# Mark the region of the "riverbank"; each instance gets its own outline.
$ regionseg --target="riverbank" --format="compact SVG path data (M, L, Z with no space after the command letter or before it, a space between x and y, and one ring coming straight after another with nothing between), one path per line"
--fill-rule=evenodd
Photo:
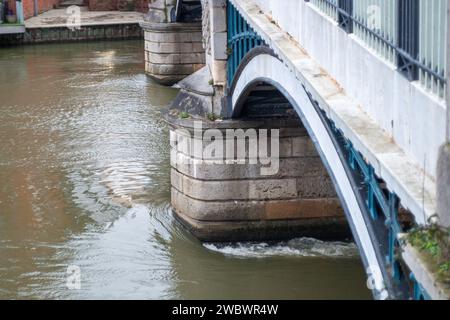
M161 115L178 91L157 85L144 74L144 45L142 41L102 41L2 48L0 58L0 137L0 180L0 299L325 299L371 299L371 293L366 287L366 275L354 245L322 242L304 239L272 244L262 243L245 243L233 245L202 245L174 219L170 204L170 155L169 130ZM78 266L81 271L81 290L69 290L66 286L68 266Z
M110 40L143 39L143 34L140 24L143 20L145 14L137 12L107 11L90 11L84 7L79 7L79 18L73 19L73 12L68 13L66 9L54 9L32 18L25 21L23 32L7 34L0 34L0 45L18 45L42 43L83 41Z

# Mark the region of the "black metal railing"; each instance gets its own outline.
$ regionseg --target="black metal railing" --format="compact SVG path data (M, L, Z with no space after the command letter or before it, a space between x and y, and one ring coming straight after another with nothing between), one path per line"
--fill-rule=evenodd
M429 24L422 26L420 22L427 13L420 11L424 9L424 4L421 4L420 0L390 0L389 6L393 6L392 21L388 20L392 17L386 15L386 7L379 8L380 15L385 15L379 17L383 22L388 21L392 24L391 33L387 30L386 26L379 27L375 27L369 23L369 18L366 11L361 17L361 13L355 14L354 9L356 5L361 6L361 3L357 3L352 0L306 0L304 1L311 2L331 17L337 19L338 25L348 33L352 33L356 30L358 30L357 36L363 36L369 39L371 43L375 42L377 47L382 48L378 51L393 52L393 57L391 61L397 65L398 71L411 81L419 80L419 74L434 79L436 90L431 90L442 97L444 93L443 89L446 83L445 63L442 63L441 59L434 58L431 60L440 60L433 65L426 61L427 59L420 58L420 50L425 51L424 45L421 42L427 41L421 36L425 28L430 28ZM439 48L444 51L437 54L440 56L445 56L445 44L427 44L425 45L431 45ZM443 32L437 24L430 27L437 32ZM366 1L367 8L374 5ZM329 8L333 8L333 12L330 15Z
M398 5L398 48L397 50L398 60L397 64L400 72L406 76L410 80L418 80L418 69L421 63L418 61L419 47L419 0L399 0ZM436 74L435 76L440 76Z
M337 8L338 12L338 22L341 27L348 33L352 33L353 31L353 21L352 17L353 11L353 1L351 0L338 0Z

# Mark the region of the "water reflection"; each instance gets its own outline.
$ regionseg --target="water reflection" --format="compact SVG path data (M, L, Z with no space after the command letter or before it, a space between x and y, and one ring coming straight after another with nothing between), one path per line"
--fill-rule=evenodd
M0 298L148 298L370 298L370 293L365 288L363 270L357 257L350 253L341 259L327 255L320 257L303 257L299 254L253 257L250 253L238 257L203 246L182 228L171 216L170 200L168 132L159 112L175 97L176 91L153 84L143 73L143 50L141 42L127 41L21 47L0 50L0 220ZM82 288L78 292L66 289L66 270L69 265L80 266L82 273ZM266 253L277 248L260 244L258 252ZM293 248L293 243L282 243L278 248Z

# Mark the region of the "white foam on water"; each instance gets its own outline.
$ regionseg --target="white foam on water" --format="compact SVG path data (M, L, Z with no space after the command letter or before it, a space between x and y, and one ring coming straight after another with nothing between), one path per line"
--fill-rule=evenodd
M256 258L279 257L293 256L304 257L324 257L347 258L353 258L358 256L358 250L355 244L350 242L328 242L310 238L297 238L289 241L270 244L268 243L251 243L221 244L203 244L209 250L223 254L227 256L239 258Z

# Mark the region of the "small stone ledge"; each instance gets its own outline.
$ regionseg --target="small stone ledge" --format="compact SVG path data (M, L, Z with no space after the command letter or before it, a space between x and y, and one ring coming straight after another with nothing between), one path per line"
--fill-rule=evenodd
M307 135L306 129L303 128L300 119L294 119L283 118L275 119L269 119L261 118L256 120L254 119L240 119L238 120L228 119L217 121L210 121L204 118L191 118L183 119L171 114L170 110L163 112L163 117L172 127L186 129L193 132L195 128L195 121L200 120L205 120L202 124L202 129L217 129L221 130L232 129L261 129L280 128L280 137L283 137L282 132L283 128L289 129L287 128L297 127L296 130L300 128L304 134L302 135ZM174 103L171 109L176 109L181 111L185 110ZM192 114L194 116L200 114Z
M418 250L406 241L406 237L403 234L402 238L405 239L405 242L402 248L402 257L405 262L408 266L416 279L430 296L434 300L450 300L450 288L446 288L437 280L435 276L430 270L427 266Z

